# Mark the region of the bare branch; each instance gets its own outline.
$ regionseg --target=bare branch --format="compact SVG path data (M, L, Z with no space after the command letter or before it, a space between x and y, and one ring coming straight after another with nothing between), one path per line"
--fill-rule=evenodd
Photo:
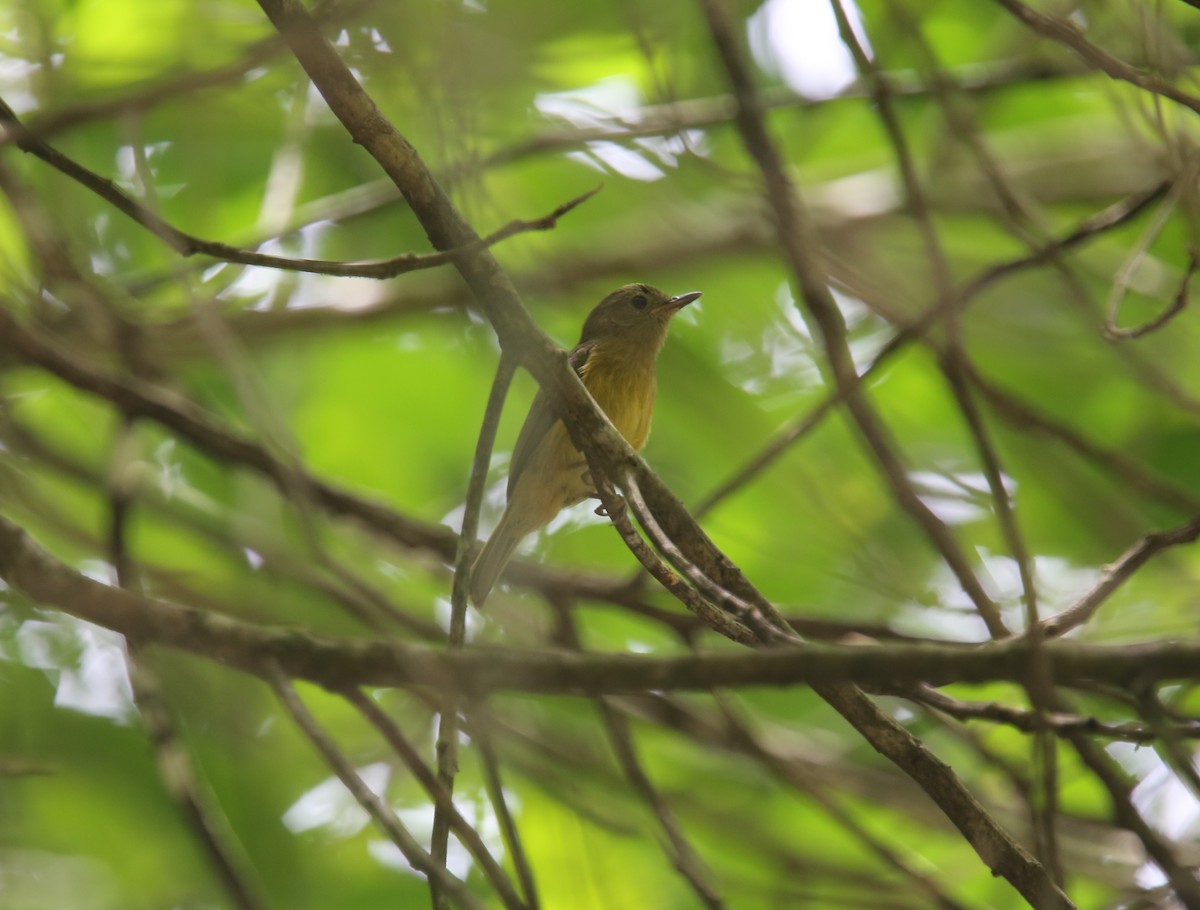
M340 277L355 277L384 280L406 273L442 266L491 246L519 233L552 229L560 218L598 192L599 187L580 195L556 208L547 215L531 220L514 220L486 237L475 239L457 248L431 253L408 253L383 260L348 262L288 258L241 249L225 243L203 239L180 230L134 199L109 180L100 176L29 133L9 106L0 98L0 124L22 150L34 155L99 196L137 223L148 229L176 252L185 257L201 254L232 263Z
M1163 737L1163 729L1144 722L1103 722L1092 716L1053 712L1041 719L1036 712L1014 707L997 702L977 702L954 698L927 685L896 692L898 696L923 704L942 714L960 721L976 720L1005 725L1027 733L1035 733L1043 723L1060 738L1076 731L1091 736L1140 744L1151 744L1157 739ZM1183 738L1200 739L1200 721L1189 721L1170 725L1171 734Z
M1079 26L1069 20L1035 10L1018 0L996 0L999 4L1033 31L1072 50L1090 66L1117 80L1126 82L1144 90L1176 102L1200 114L1200 98L1185 92L1155 75L1146 73L1133 67L1088 40Z
M510 358L501 356L489 395L472 463L461 529L458 536L451 596L451 613L447 646L451 650L461 649L465 641L471 566L475 547L480 508L485 488L488 468L503 405L515 371L515 365ZM436 748L439 784L447 794L453 794L458 767L458 750L460 701L454 693L446 693L439 708L439 720ZM445 806L438 804L435 808L430 850L435 860L445 867L448 858L449 817ZM442 909L446 901L437 884L430 880L431 894L435 908Z
M663 530L653 512L648 506L636 479L630 471L621 480L627 491L631 507L657 548L667 556L670 562L713 602L751 628L762 642L779 644L786 641L797 642L801 639L792 632L783 616L772 603L752 588L745 597L724 588L689 559Z
M440 808L446 817L448 826L475 859L507 907L518 908L527 906L516 893L502 867L491 854L479 833L462 815L454 805L451 792L442 786L434 772L421 758L418 751L395 722L369 697L356 688L351 687L338 692L372 724L429 796L436 808Z
M592 477L596 484L599 497L606 514L630 551L662 586L694 614L718 632L731 640L754 647L762 644L759 636L748 627L704 598L699 592L673 571L658 557L638 534L630 521L625 500L618 496L606 479L593 468Z
M736 121L744 143L762 173L767 201L773 212L779 242L810 316L820 333L829 370L861 435L897 501L938 550L994 636L1005 634L1006 630L997 607L974 574L964 552L947 527L920 498L913 487L890 432L861 389L847 339L844 319L830 291L828 277L812 252L817 248L810 224L773 141L766 128L762 106L741 49L717 0L702 0L713 37L738 101Z
M1042 633L1048 638L1061 636L1089 620L1104 602L1136 572L1153 557L1172 547L1195 542L1200 536L1200 516L1196 516L1182 525L1163 531L1147 534L1128 549L1113 563L1106 567L1096 585L1074 604L1040 624Z
M578 655L554 651L472 647L456 652L390 641L331 638L288 629L262 627L203 610L142 596L92 580L57 561L10 521L0 517L0 577L33 601L152 644L186 651L261 676L268 661L274 661L289 675L338 689L354 685L417 686L478 697L492 691L604 694L643 692L647 690L703 690L723 686L788 686L805 683L823 686L852 681L874 685L974 683L997 680L1025 681L1029 671L1032 650L1022 638L976 646L941 644L832 645L804 644L732 652L718 651L667 657L607 653ZM1055 642L1044 646L1057 685L1072 685L1091 680L1134 690L1163 680L1200 679L1200 641L1174 641L1110 646Z
M308 711L283 672L269 663L264 666L264 673L280 701L329 766L362 807L397 848L413 868L428 878L438 880L439 886L461 906L470 910L485 910L484 906L466 887L464 883L449 873L426 852L402 824L389 804L369 788L348 759ZM509 905L515 909L522 905Z
M1200 883L1197 879L1195 870L1185 865L1171 847L1170 841L1147 822L1133 802L1134 783L1120 765L1102 748L1082 733L1072 732L1067 735L1084 765L1088 767L1108 792L1115 821L1138 837L1149 856L1165 875L1179 899L1188 910L1200 910Z
M654 815L667 841L664 846L674 866L684 878L702 904L712 910L724 910L726 901L718 894L710 880L711 874L684 833L670 805L654 785L638 756L628 716L605 698L597 698L596 705L605 726L610 747L626 779ZM560 636L569 647L578 652L583 650L575 623L568 612L560 610Z
M1129 222L1166 193L1172 184L1164 182L1148 191L1123 200L1082 221L1073 229L1027 255L985 269L964 285L961 291L948 300L936 302L890 340L859 375L859 383L874 375L910 342L924 335L953 309L964 309L985 290L1007 277L1044 264L1060 254L1104 233ZM794 443L816 428L838 403L844 401L845 391L838 387L810 411L781 428L765 446L725 481L702 499L695 509L697 516L701 516L771 465Z
M1156 331L1166 325L1188 306L1190 293L1189 289L1192 277L1200 266L1200 248L1190 245L1188 253L1188 262L1185 268L1185 272L1178 289L1170 305L1154 318L1138 326L1123 328L1116 325L1112 315L1106 320L1104 331L1106 337L1116 340L1136 339Z
M0 308L0 338L11 350L76 387L109 400L127 414L148 417L175 431L214 457L255 470L269 478L286 493L293 469L272 455L264 446L220 425L213 417L188 399L138 380L118 378L88 364L80 355L63 351L30 329L23 328L6 308ZM304 477L302 483L311 491L316 502L334 514L351 515L407 546L430 549L448 555L453 552L454 536L448 529L415 521L386 508L311 477Z

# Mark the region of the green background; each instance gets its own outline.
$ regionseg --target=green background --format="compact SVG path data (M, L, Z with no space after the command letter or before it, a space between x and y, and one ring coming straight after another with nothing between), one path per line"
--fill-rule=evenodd
M761 181L732 124L728 84L696 4L490 2L335 4L325 34L482 234L603 187L549 232L518 235L493 249L540 326L569 347L587 310L612 288L634 280L705 296L677 318L659 363L659 401L645 459L688 505L696 504L824 399L823 353L801 317L761 194ZM1191 308L1146 337L1115 342L1102 334L1114 277L1140 248L1117 321L1135 327L1170 306L1186 277L1195 201L1195 112L1097 73L990 2L863 2L859 6L876 64L895 81L896 106L954 288L1063 234L1106 206L1174 180L1167 201L1053 262L1015 272L975 298L959 324L965 356L988 382L1101 451L1087 454L976 397L1001 461L1046 616L1069 606L1141 535L1183 521L1200 501L1200 324ZM185 260L110 205L10 144L0 150L0 292L5 306L87 362L117 373L130 369L113 339L114 318L131 324L144 374L320 477L424 522L458 528L474 444L500 349L459 279L446 267L376 283ZM0 9L0 96L54 145L193 235L285 255L361 261L429 250L420 226L365 152L353 144L284 48L257 49L275 34L255 4L209 0L14 0ZM367 587L437 633L449 614L450 570L436 554L403 548L141 420L127 434L114 407L0 351L0 506L55 555L98 579L113 580L107 547L112 477L134 490L127 545L147 593L254 621L341 635L417 636L394 623L371 631L347 609ZM918 876L962 907L1023 906L917 789L806 688L622 701L644 765L731 907L932 907ZM0 905L16 910L230 906L163 783L127 686L120 638L5 591L0 606ZM844 632L979 642L987 632L937 553L901 508L841 410L703 515L703 528L779 608L836 641ZM429 890L366 820L261 682L197 657L147 653L202 787L223 814L274 908L425 907ZM846 58L823 1L733 5L771 109L769 123L812 217L859 366L937 297L935 274L879 112L843 59L844 84L826 98L797 95L797 44L802 38ZM495 697L486 715L544 908L694 907L699 901L663 853L657 821L615 765L596 704L580 697ZM931 347L913 342L868 383L923 500L948 524L1011 628L1023 627L1020 583L971 434ZM1059 749L1058 839L1069 892L1080 908L1112 906L1160 880L1134 837L1113 824L1108 794L1066 746ZM945 759L1008 828L1028 840L1024 794L1036 773L1030 737L1001 723L960 723L886 696L879 702ZM1070 7L1090 40L1132 65L1194 90L1200 17L1184 3L1082 3ZM1186 547L1157 558L1110 599L1077 638L1106 643L1195 636L1198 559ZM357 768L367 768L421 841L433 816L428 797L344 702L304 684L299 691ZM1198 803L1153 748L1098 738L1138 784L1137 805L1193 865ZM525 559L620 581L635 561L586 503L525 546ZM666 624L612 601L570 600L585 648L675 654L689 647ZM514 586L471 617L471 640L525 648L555 640L557 611L539 594ZM499 517L507 457L536 384L521 372L504 411L483 517L487 528ZM472 736L465 737L456 800L507 864ZM430 759L436 718L418 693L374 693ZM1078 710L1109 722L1137 719L1129 699L1102 690L1078 696ZM1018 686L951 687L967 700L1028 706ZM1174 710L1194 717L1197 695L1186 685L1161 692ZM477 867L461 857L450 867L495 907ZM721 712L742 717L758 745L738 749ZM676 614L683 608L649 585L643 599ZM1169 488L1156 497L1137 483L1146 474Z

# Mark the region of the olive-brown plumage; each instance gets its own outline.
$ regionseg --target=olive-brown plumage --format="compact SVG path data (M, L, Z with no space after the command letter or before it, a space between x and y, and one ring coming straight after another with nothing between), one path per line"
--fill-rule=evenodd
M699 291L671 297L644 283L623 286L605 297L586 318L579 342L570 354L570 362L597 403L633 448L640 451L649 436L656 393L655 361L665 341L671 317L684 306L700 297ZM507 489L508 503L503 516L474 563L471 579L471 599L481 607L522 538L550 522L560 511L593 495L594 491L586 476L586 460L571 442L547 395L539 390L521 431L512 456Z

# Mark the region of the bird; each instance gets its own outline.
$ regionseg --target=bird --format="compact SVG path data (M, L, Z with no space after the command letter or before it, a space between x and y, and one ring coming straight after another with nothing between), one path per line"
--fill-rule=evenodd
M586 317L578 344L570 351L569 362L597 404L633 449L640 451L649 436L657 389L656 360L665 342L672 316L702 295L697 291L671 296L648 284L627 284L606 295ZM536 395L513 450L507 484L507 504L502 517L473 563L470 581L471 600L480 608L523 537L547 525L560 511L595 495L584 458L571 441L550 395L541 389Z

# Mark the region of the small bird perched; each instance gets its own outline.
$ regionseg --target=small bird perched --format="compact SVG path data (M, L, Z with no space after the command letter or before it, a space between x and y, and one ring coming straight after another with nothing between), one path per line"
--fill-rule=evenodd
M591 311L584 324L579 342L571 352L568 360L600 408L634 449L641 450L649 435L656 394L655 360L664 343L672 315L701 296L700 291L669 297L659 289L643 284L629 284L609 294ZM481 607L522 538L550 522L560 511L595 494L583 455L575 448L547 393L539 391L521 430L512 457L507 487L508 503L503 516L473 564L470 590L472 602Z

